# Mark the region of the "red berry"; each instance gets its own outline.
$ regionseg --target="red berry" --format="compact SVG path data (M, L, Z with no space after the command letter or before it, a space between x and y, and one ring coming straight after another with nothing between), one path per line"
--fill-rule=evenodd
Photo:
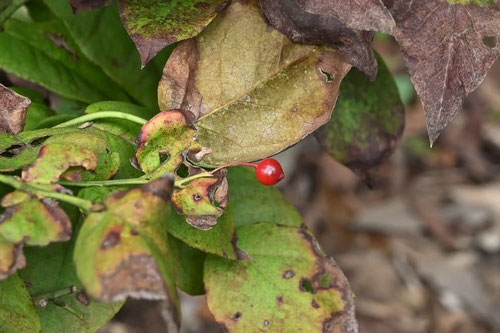
M266 158L256 165L256 177L262 184L267 185L274 185L281 181L281 180L286 177L280 164L277 160L270 158Z

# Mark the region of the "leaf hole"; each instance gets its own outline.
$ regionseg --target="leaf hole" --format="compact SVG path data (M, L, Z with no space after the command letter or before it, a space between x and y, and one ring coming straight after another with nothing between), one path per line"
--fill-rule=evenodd
M204 197L199 194L193 194L193 200L197 202L203 199L203 198Z
M315 291L313 284L310 280L306 279L302 279L300 283L300 287L301 291L305 291L313 294Z
M330 73L329 72L324 70L321 67L320 69L321 73L325 76L326 80L324 81L328 82L328 83L333 81L335 77L335 76Z
M489 48L494 48L497 46L498 42L497 38L494 36L483 36L482 41L485 46Z
M269 320L265 319L264 322L264 327L270 326L268 325L270 324Z
M160 163L163 164L169 160L170 155L167 153L159 153L159 155Z
M185 164L181 164L177 170L176 173L179 177L184 178L188 177L189 176L189 172L188 168Z
M242 313L240 312L236 312L233 317L232 320L236 321L240 319L242 317Z

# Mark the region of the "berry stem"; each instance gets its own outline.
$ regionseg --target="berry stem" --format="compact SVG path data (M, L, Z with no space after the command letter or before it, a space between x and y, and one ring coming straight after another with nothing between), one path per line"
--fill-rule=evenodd
M237 166L241 165L251 167L256 168L257 164L256 163L240 162L233 162L235 163L231 163L224 165L220 166L215 169L211 171L212 174L222 169L233 166Z
M115 118L127 120L142 125L146 124L147 120L133 115L121 112L115 111L103 111L95 113L87 114L81 116L62 123L55 126L53 128L67 127L79 124L98 119L109 118Z

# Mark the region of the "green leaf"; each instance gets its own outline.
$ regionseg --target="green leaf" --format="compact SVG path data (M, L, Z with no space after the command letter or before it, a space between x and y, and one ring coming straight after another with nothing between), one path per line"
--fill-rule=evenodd
M52 21L35 23L23 22L10 19L4 32L0 33L0 48L10 50L0 54L0 67L21 77L37 83L63 96L87 103L113 98L128 100L126 93L97 67L88 61L81 53L69 37L66 28L58 21Z
M188 121L182 111L170 110L168 111L162 111L146 123L143 127L137 139L138 147L135 162L149 178L154 179L162 176L167 173L174 173L184 160L184 152L198 152L202 148L195 140L196 131L188 125Z
M302 223L302 218L294 206L288 202L281 192L275 187L262 185L257 179L253 168L239 166L230 168L227 177L229 184L229 206L232 210L236 226L239 227L260 222L266 222L299 227Z
M238 232L239 237L238 246L249 254L251 261L233 261L210 255L205 260L205 278L208 306L217 321L225 326L229 332L253 332L267 330L275 332L357 332L357 326L354 315L354 306L350 288L344 275L332 259L326 256L319 250L319 246L307 230L266 223L261 223L240 228Z
M38 200L25 193L16 191L9 194L2 199L2 206L7 207L5 211L0 217L0 279L3 279L13 274L19 269L24 267L26 263L22 250L23 244L41 246L45 246L52 242L58 242L70 240L72 227L71 222L66 214L55 202L48 200Z
M76 146L80 145L96 154L98 158L97 168L94 173L86 172L81 173L81 180L106 180L112 178L120 179L121 178L133 178L142 174L130 164L130 159L135 155L135 146L128 142L122 138L102 130L90 128L91 129L74 129L71 134L61 135L54 135L46 140L44 144L60 144L69 146L73 145ZM81 170L76 170L79 178ZM78 178L73 180L79 180Z
M205 294L203 279L203 268L205 259L207 254L190 246L178 239L170 235L169 240L169 245L173 248L172 252L176 254L177 258L176 273L176 282L178 287L183 291L191 295L200 295Z
M123 300L129 295L149 299L161 299L168 298L174 321L179 322L178 299L172 262L175 258L171 253L168 243L165 216L173 188L173 178L165 177L137 188L112 194L104 203L105 211L91 213L85 220L77 239L74 253L77 275L90 296L106 302Z
M139 55L133 43L122 26L116 5L112 5L105 8L80 12L75 16L67 0L45 0L46 5L53 11L55 15L63 21L75 42L87 58L102 68L105 73L124 88L132 97L142 105L152 109L157 109L157 95L155 89L161 76L163 65L172 49L167 49L154 59L149 65L142 69Z
M223 216L219 220L217 224L210 230L201 230L192 226L186 222L186 218L171 207L166 218L168 220L167 227L168 232L192 247L200 250L204 252L215 254L226 258L237 259L237 256L233 242L235 235L234 219L230 210L227 210Z
M201 145L211 150L200 162L206 166L216 166L239 161L253 161L279 152L296 143L328 121L336 100L341 80L350 67L336 52L326 48L293 43L279 32L268 25L257 1L234 2L195 38L181 42L169 58L158 88L160 109L184 109L192 113L197 131L197 137Z
M26 131L33 130L39 128L40 124L47 119L56 115L56 113L46 105L42 103L36 102L32 102L27 112L26 125L25 123L24 130Z
M201 31L208 25L217 14L217 12L223 9L228 0L212 0L202 1L198 0L176 1L132 0L119 0L120 14L123 24L128 33L134 42L141 55L141 61L143 66L156 56L155 55L165 47L173 43L196 36Z
M16 155L12 157L6 157L0 156L0 172L6 172L13 171L24 167L29 165L33 163L38 155L41 147L35 147L27 146Z
M331 119L324 128L323 133L319 134L320 140L332 157L355 171L362 173L383 163L393 152L402 135L404 127L404 107L401 101L397 87L387 67L378 55L379 69L375 82L371 82L362 72L354 69L343 79L341 86L341 92L334 112Z
M104 303L78 294L70 294L56 298L55 302L49 301L46 307L36 307L42 328L42 332L94 333L111 319L121 307L122 302L110 303ZM33 297L48 294L74 286L81 290L81 286L76 276L75 270L71 260L74 246L74 241L66 243L52 245L45 248L29 248L25 250L27 261L27 267L18 273L28 285L28 290ZM88 305L83 303L78 297L84 297L83 302L89 301ZM67 307L60 306L63 302Z
M24 283L17 274L4 281L0 282L0 331L3 333L37 333L41 331L41 325L34 305Z
M99 119L95 121L93 127L97 128L121 137L130 142L136 139L142 127L138 124L130 121L113 118L114 119ZM116 101L103 101L88 106L85 111L86 114L90 114L105 111L117 111L137 116L148 119L154 116L155 112L140 106L124 102Z

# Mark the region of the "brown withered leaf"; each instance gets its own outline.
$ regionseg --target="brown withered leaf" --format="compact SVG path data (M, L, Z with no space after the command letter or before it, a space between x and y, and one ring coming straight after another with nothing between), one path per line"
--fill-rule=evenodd
M386 33L392 33L395 26L395 22L390 13L381 0L368 0L346 1L314 0L297 0L297 2L302 9L313 14L327 15L335 17L348 26L353 29L368 31L380 31Z
M175 322L172 331L176 332L180 320L178 308L179 301L175 284L174 264L166 233L168 220L165 218L169 205L174 183L174 178L170 175L133 189L113 193L104 202L105 210L91 213L85 220L77 238L74 253L74 260L78 277L88 294L94 298L106 302L123 300L128 297L162 300L168 300L169 317Z
M427 128L431 143L435 141L439 134L456 115L461 108L464 98L479 86L488 70L500 53L500 9L489 1L483 1L483 7L476 5L451 4L442 0L415 1L395 0L384 0L396 22L395 37L402 49L415 88L422 101L427 119Z
M31 103L31 101L27 98L18 94L12 90L0 84L0 133L7 133L18 134L23 130L25 123L27 110Z
M75 14L81 11L83 11L95 9L111 5L113 1L111 0L69 0L70 4Z
M373 32L358 32L354 30L343 20L351 14L348 9L344 16L340 18L331 14L335 9L339 9L341 1L336 1L328 2L328 4L332 3L330 11L316 13L304 10L299 4L298 0L261 0L261 5L270 24L296 42L310 44L323 44L335 47L342 56L350 63L361 70L374 80L377 72L377 66L371 46L373 36ZM310 2L303 4L306 8L310 7L315 8ZM360 5L355 5L356 10ZM353 17L349 22L354 21Z
M237 161L253 161L279 152L296 143L328 121L337 98L340 82L351 66L330 48L293 43L285 36L268 25L257 0L249 1L235 1L223 12L196 38L184 41L174 50L166 65L159 86L159 102L161 110L180 109L189 111L194 116L199 143L210 152L203 157L200 163L209 166L216 166Z
M217 172L213 177L196 179L183 188L175 192L172 197L172 202L177 211L186 217L186 221L193 226L199 229L208 230L217 224L218 218L224 214L228 199L228 184L226 176L227 171L224 169Z

